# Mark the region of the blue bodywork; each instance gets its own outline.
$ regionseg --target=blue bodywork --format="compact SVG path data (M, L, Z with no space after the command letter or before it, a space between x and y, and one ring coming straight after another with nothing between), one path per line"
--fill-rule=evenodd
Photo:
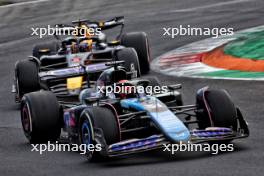
M149 116L154 123L161 131L165 137L169 140L174 143L177 143L181 141L183 142L187 142L190 138L190 132L182 122L173 112L168 109L168 107L157 98L152 96L145 96L147 97L139 98L134 98L121 100L121 106L124 108L129 109L133 109L139 111L146 111Z

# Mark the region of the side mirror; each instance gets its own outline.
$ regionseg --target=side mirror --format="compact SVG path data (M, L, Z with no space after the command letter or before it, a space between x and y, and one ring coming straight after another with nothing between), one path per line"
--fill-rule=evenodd
M177 90L182 88L182 84L174 84L176 85L171 85L167 86L170 91L172 91Z

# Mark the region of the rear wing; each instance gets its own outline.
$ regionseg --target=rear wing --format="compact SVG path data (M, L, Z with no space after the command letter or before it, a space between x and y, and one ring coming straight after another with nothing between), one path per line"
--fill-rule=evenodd
M109 29L117 26L122 25L120 26L124 25L124 16L118 16L106 21L91 21L87 19L81 19L73 21L72 22L73 26L79 26L79 27L83 25L87 25L85 26L92 28L99 27L103 30Z
M70 31L77 27L81 27L84 25L88 28L99 28L102 30L106 30L119 26L121 26L120 31L116 38L118 40L119 40L123 32L124 24L124 16L118 16L106 21L91 21L87 19L81 19L73 21L72 20L72 24L57 24L55 25L56 27L62 29L60 30L64 30L66 29ZM55 35L55 38L58 39L59 39L59 37Z

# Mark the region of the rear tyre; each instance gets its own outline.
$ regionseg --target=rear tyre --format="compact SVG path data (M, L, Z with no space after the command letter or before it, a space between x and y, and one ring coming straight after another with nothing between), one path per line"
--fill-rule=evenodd
M95 136L93 135L94 133L94 129L97 128L102 130L107 145L109 145L117 142L120 141L120 135L119 126L117 120L115 116L111 110L105 107L92 107L90 108L86 108L82 113L80 118L79 129L79 136L80 144L84 144L88 145L91 144L96 145ZM103 159L105 159L106 158L101 155L100 155L99 151L88 151L86 152L87 158L91 161L99 161Z
M147 36L147 34L143 32L131 32L133 33L128 33L123 35L121 39L121 45L128 47L131 47L135 49L137 53L139 60L141 73L143 74L147 74L149 72L150 68L150 63L149 65L150 59L150 53L149 44Z
M141 71L140 69L138 57L136 52L135 49L131 48L123 48L123 49L117 52L117 59L120 61L125 61L124 66L125 67L127 71L137 71L137 77L140 77L141 75Z
M59 45L58 42L51 42L47 43L44 43L35 45L32 52L32 55L37 58L40 59L41 56L44 55L49 55L56 54L59 49Z
M23 61L19 61L16 65L16 69L17 85L17 91L19 95L19 97L21 97L25 94L31 92L36 91L40 89L39 79L38 72L39 72L38 68L37 63L34 62L29 60L21 60Z
M38 92L33 92L25 95L22 100L21 105L21 120L24 133L26 137L30 143L44 143L48 141L53 141L57 140L60 136L61 129L60 112L60 108L56 98L54 94L48 91L42 91Z

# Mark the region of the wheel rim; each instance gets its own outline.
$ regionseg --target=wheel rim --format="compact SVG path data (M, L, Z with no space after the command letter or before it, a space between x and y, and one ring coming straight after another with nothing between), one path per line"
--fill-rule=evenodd
M29 109L28 110L28 105L26 104L25 103L22 109L22 119L21 117L23 129L26 134L29 134L31 131L31 115Z
M85 120L82 125L82 143L88 145L91 143L91 135L89 125L87 120Z

